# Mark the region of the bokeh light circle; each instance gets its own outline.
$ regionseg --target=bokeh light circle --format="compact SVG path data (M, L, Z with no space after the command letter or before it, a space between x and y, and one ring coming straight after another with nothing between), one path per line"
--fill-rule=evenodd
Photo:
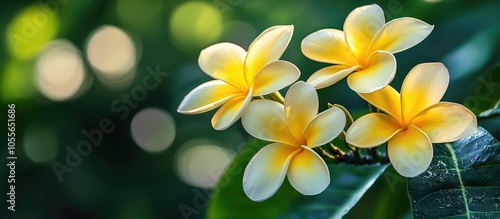
M117 81L122 82L126 79L125 82L131 82L130 77L134 75L137 62L137 49L131 37L122 30L117 27L109 25L105 25L98 28L92 33L90 34L86 44L86 55L89 62L99 78L106 84L110 85L116 84ZM121 85L128 85L128 83L118 83Z
M81 55L77 48L69 42L65 40L56 40L47 45L42 52L36 64L36 69L35 80L37 87L42 94L48 98L55 101L61 101L69 99L75 96L81 89L84 83L86 74L85 69Z
M176 172L181 180L192 186L203 188L214 188L223 172L233 159L235 155L232 151L225 149L210 141L202 139L194 139L183 144L178 151L175 158Z
M198 49L214 42L221 34L223 29L222 16L218 10L212 5L205 2L191 1L179 5L172 14L170 18L170 27L171 35L174 41L175 45L183 49Z
M136 144L146 152L155 153L163 151L169 147L172 143L175 138L176 132L176 127L175 122L172 116L167 112L161 109L157 108L151 107L142 110L136 114L132 120L131 125L131 133L132 137Z

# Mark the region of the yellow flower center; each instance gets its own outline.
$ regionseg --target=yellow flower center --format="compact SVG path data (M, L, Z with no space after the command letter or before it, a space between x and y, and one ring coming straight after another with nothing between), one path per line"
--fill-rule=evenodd
M409 125L408 124L404 124L401 126L402 130L403 131L407 130Z

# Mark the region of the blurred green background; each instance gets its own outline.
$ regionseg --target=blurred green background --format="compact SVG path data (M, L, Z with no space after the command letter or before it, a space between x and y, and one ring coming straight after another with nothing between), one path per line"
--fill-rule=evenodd
M347 14L355 8L367 4L377 3L385 10L386 20L408 16L414 17L436 26L430 36L417 46L396 55L398 62L398 73L391 85L398 89L407 72L418 63L441 61L450 71L451 83L443 100L463 103L480 77L500 61L500 2L495 0L471 1L445 0L329 1L295 0L286 1L240 0L179 1L175 0L44 0L36 1L21 0L0 3L0 96L3 112L7 111L7 104L16 103L16 213L8 212L3 205L0 218L183 218L178 206L199 204L190 218L204 218L206 199L195 199L200 191L209 193L223 169L250 139L239 123L222 132L214 131L209 122L214 112L191 116L177 114L176 109L183 97L192 89L210 78L199 69L197 61L200 50L214 43L225 41L236 43L246 49L257 35L270 26L281 24L294 24L293 39L281 59L293 62L302 70L301 80L305 80L314 72L327 64L310 61L300 52L300 42L306 35L323 28L341 29ZM410 218L405 180L389 169L354 209L348 214L347 218ZM365 103L349 89L344 80L333 86L319 91L322 110L327 102L343 104L356 115L368 111ZM478 121L498 138L500 121L498 117ZM0 182L0 191L6 195L8 184L4 178ZM8 168L0 168L2 177L7 177ZM1 149L2 157L7 157L5 149ZM493 83L487 86L500 86Z

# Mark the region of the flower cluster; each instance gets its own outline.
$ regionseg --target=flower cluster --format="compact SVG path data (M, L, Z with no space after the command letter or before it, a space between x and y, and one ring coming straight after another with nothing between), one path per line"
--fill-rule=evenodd
M382 9L376 4L357 8L348 15L344 24L344 31L333 29L323 29L309 35L302 41L301 48L305 56L315 61L333 64L312 74L306 82L298 81L300 70L290 62L279 60L289 43L293 33L293 26L275 26L266 30L253 41L247 51L232 43L219 43L202 50L199 57L199 65L204 72L215 79L195 87L181 102L177 112L187 114L198 114L220 107L212 118L212 126L217 130L224 130L240 119L245 130L253 137L271 142L258 151L246 167L243 180L243 190L251 200L260 201L268 199L279 189L286 176L293 187L303 195L315 195L325 190L330 183L330 173L324 160L314 149L329 144L341 133L347 145L362 148L371 148L387 144L388 157L397 172L406 177L418 176L428 168L433 155L432 143L450 142L475 133L477 129L476 116L462 105L440 101L448 87L449 77L446 67L440 63L426 63L415 66L405 78L400 94L389 85L396 72L396 60L393 54L407 49L419 43L429 35L434 27L414 18L399 18L386 23ZM349 113L344 109L334 106L318 114L319 102L316 90L332 85L345 77L351 89L379 111L362 116L351 125L346 123ZM278 91L292 84L284 98Z

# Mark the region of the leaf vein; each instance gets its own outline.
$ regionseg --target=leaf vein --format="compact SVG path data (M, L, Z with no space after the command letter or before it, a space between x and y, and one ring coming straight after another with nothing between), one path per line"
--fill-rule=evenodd
M465 207L467 218L470 219L471 217L469 208L468 204L467 195L466 197L465 187L463 183L460 170L458 166L458 162L454 151L451 144L447 143L448 144L445 144L447 149L448 149L452 157L453 162L455 167L455 172L456 170L458 178L460 185L460 189L462 192L463 199Z

